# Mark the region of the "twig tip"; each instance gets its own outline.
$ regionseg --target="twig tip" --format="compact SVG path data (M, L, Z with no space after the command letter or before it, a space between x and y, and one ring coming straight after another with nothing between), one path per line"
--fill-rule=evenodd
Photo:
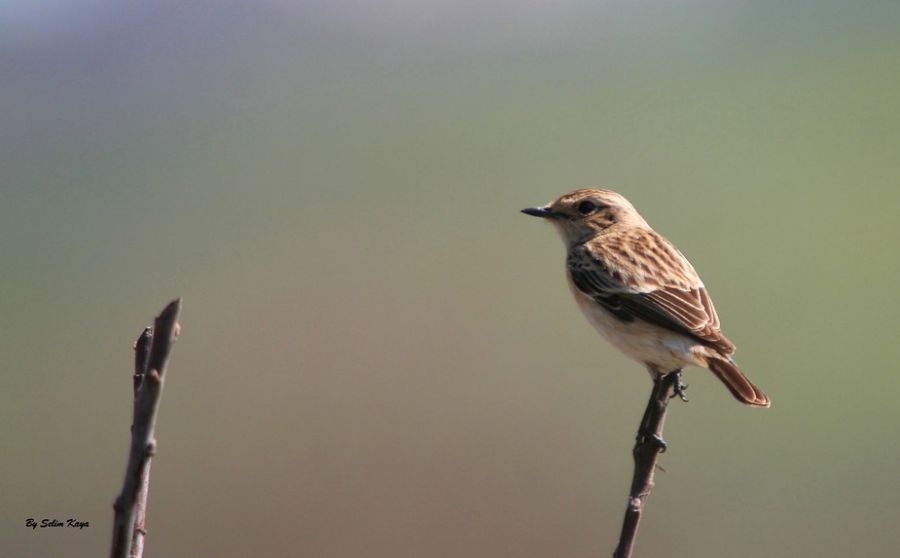
M160 320L164 319L169 318L174 314L176 314L180 312L182 305L182 298L179 297L169 302L159 315L157 319Z

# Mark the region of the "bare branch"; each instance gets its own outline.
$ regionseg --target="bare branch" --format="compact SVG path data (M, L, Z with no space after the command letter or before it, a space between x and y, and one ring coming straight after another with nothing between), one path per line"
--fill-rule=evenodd
M132 437L128 463L122 489L114 504L114 528L110 557L115 558L140 558L143 552L146 506L149 484L150 460L155 451L155 424L169 355L180 328L178 321L182 304L181 298L168 304L156 319L152 329L146 328L135 343L134 402L132 426Z
M635 464L631 489L618 545L613 555L614 558L630 558L642 512L652 489L657 458L660 452L665 451L666 445L662 437L668 402L677 394L683 396L683 387L681 383L681 370L655 377L654 385L638 434L633 453Z

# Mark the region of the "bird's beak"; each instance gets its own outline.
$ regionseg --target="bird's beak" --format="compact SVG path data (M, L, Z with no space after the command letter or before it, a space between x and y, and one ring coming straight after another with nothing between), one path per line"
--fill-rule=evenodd
M534 207L522 209L521 212L532 216L546 218L551 218L557 216L557 213L548 207Z

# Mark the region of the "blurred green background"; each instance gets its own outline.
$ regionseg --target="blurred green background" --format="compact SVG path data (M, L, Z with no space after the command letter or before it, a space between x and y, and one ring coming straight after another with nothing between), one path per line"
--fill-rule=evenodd
M650 386L646 373L602 342L581 317L563 282L563 249L551 228L517 212L579 186L600 185L620 191L689 256L710 288L741 365L775 402L768 412L741 407L705 370L689 370L691 403L675 405L666 426L669 444L638 542L637 556L889 556L900 548L898 281L900 184L900 4L893 2L416 2L54 1L0 3L0 356L0 446L0 556L105 556L127 452L133 339L170 298L184 296L183 327L162 404L150 500L148 556L483 557L608 556L615 545L631 472L631 443ZM89 520L87 529L25 529L28 517Z

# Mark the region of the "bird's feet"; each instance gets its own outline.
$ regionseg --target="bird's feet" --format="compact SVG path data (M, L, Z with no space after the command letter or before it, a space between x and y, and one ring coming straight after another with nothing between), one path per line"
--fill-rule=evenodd
M689 386L683 382L682 374L682 370L678 370L672 373L675 374L675 382L673 388L673 393L672 398L678 396L684 403L689 401L686 395L686 391Z
M654 432L642 429L638 434L636 441L638 446L641 446L647 444L657 447L660 453L665 453L667 449L667 444L662 437Z

